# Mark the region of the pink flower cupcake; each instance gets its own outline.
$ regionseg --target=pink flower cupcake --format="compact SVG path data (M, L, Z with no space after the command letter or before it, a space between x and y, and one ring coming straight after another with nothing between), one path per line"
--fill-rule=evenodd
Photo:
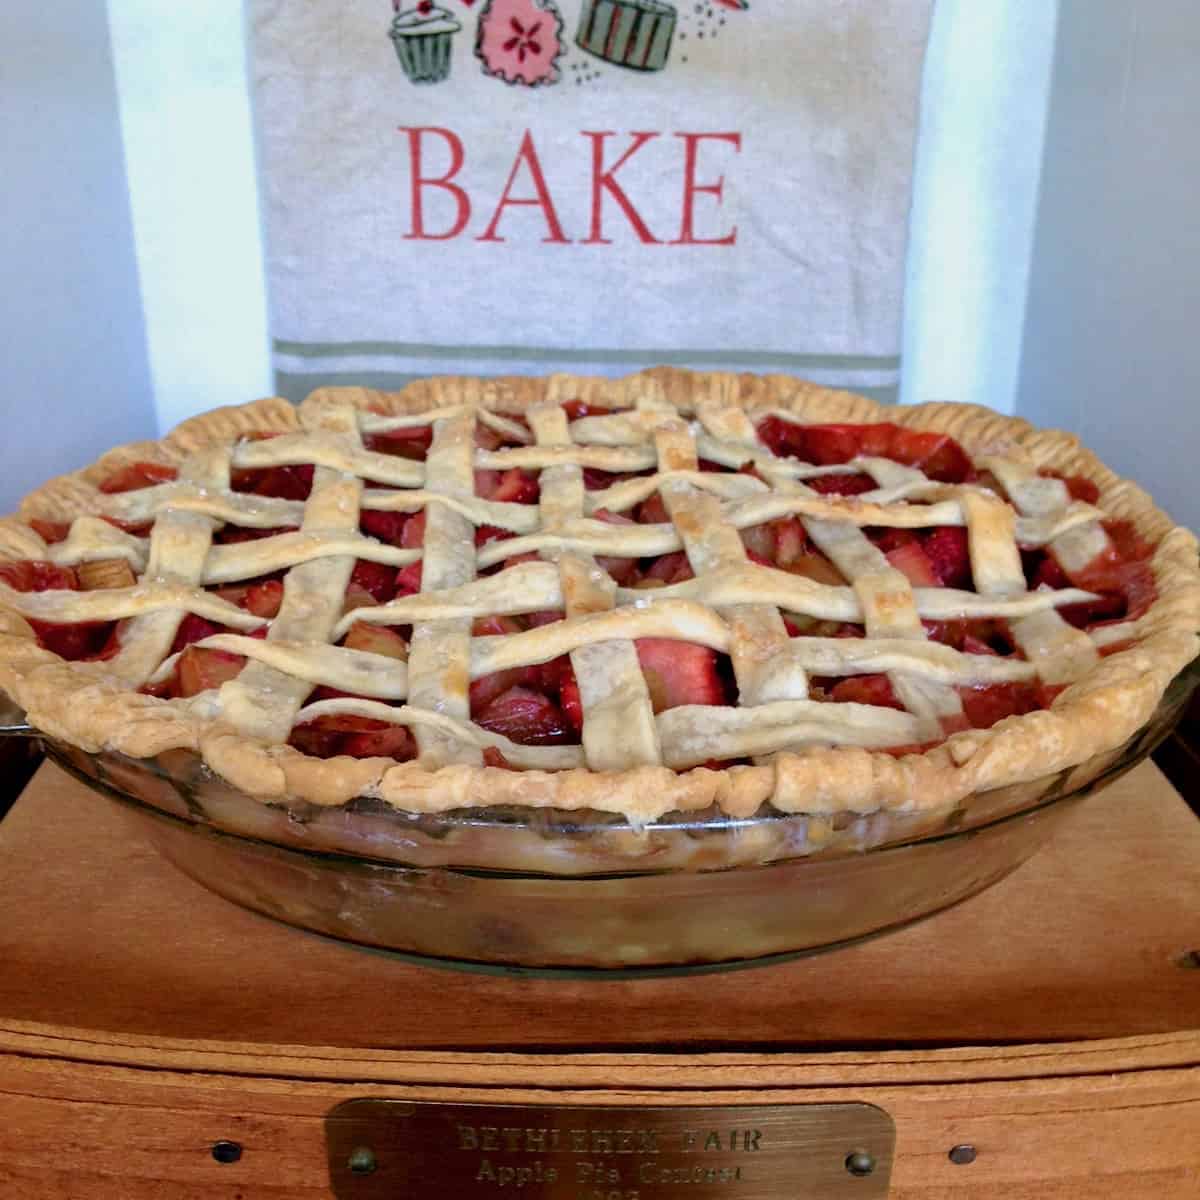
M553 0L488 0L479 18L476 49L485 73L502 79L507 83L533 87L553 84L559 80L558 60L564 50L562 38L563 20Z

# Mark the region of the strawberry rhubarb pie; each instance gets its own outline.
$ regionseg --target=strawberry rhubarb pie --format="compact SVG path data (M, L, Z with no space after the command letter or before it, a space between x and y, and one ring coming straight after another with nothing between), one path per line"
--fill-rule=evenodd
M890 408L794 380L657 371L620 381L432 379L391 395L351 387L318 391L297 408L277 398L215 411L186 422L162 441L118 448L89 469L48 482L0 525L0 683L46 736L84 751L146 760L184 750L225 785L267 803L427 814L495 808L616 815L635 827L676 813L807 814L944 811L977 794L1063 770L1120 746L1148 721L1170 680L1196 655L1200 610L1196 541L1067 435L963 405Z

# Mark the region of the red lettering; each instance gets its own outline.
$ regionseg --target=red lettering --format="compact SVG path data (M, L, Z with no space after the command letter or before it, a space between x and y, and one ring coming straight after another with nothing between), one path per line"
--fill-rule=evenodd
M463 167L465 155L462 142L452 131L437 127L400 127L400 131L408 135L411 168L412 208L412 231L404 237L415 240L450 240L460 235L470 219L471 207L469 198L464 189L451 181ZM450 195L456 206L456 219L447 231L440 233L427 232L424 219L423 192L424 188L438 188ZM437 135L444 139L450 150L450 165L444 174L438 177L427 177L422 174L423 162L423 138L424 134Z
M699 143L704 139L729 142L740 152L741 146L741 133L677 133L685 142L685 164L683 190L683 210L680 236L670 244L677 245L732 245L736 243L738 230L736 225L728 235L716 238L696 238L695 233L695 202L698 194L706 193L715 197L719 208L723 198L724 176L720 176L714 184L699 184L696 179Z
M646 144L660 135L655 132L634 132L632 145L611 168L604 169L604 140L615 135L614 131L592 132L584 131L584 136L592 138L592 202L590 235L583 244L610 244L612 240L603 236L602 210L604 193L608 193L616 201L642 243L661 244L659 239L654 236L614 176Z
M509 206L530 206L541 207L549 235L541 239L546 243L569 243L569 239L565 237L553 203L530 131L526 130L506 185L490 222L484 234L475 240L501 242L507 240L496 233L504 210ZM514 198L511 193L522 164L527 166L536 194L533 198Z

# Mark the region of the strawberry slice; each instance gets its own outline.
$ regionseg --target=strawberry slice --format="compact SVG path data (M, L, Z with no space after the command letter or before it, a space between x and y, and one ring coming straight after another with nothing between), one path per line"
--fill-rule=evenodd
M314 757L325 758L333 757L341 753L346 735L365 733L375 733L391 727L383 722L350 714L327 714L295 727L289 739L289 744L305 753ZM310 702L326 699L354 698L330 688L317 688L309 698Z
M308 498L313 487L314 467L310 464L293 465L250 469L239 469L232 472L231 487L234 491L290 500L302 501Z
M945 587L958 588L971 588L972 574L969 553L968 533L964 527L936 527L926 533L922 540L922 547L940 584Z
M475 718L477 725L522 745L557 745L569 743L571 737L566 719L560 709L546 696L520 686L514 686L497 696Z
M609 415L611 410L591 405L579 400L565 402L562 406L567 416L568 421L574 421L589 416L598 416Z
M557 623L565 619L565 614L563 610L542 610L524 614L524 620L530 629Z
M403 548L410 549L419 549L423 547L427 520L427 515L425 509L409 516L404 528L400 543Z
M259 540L290 532L295 532L297 527L281 527L261 529L247 528L241 528L227 524L214 534L214 541L219 544L237 544Z
M606 472L598 469L584 467L583 472L583 478L585 490L590 491L604 490L615 483L631 477L629 475Z
M48 521L38 518L30 518L28 522L31 528L49 544L54 544L64 541L69 536L70 528L70 523Z
M573 670L568 662L564 670L560 688L560 707L570 726L574 731L576 735L581 735L583 724L583 714L579 686Z
M509 540L517 535L500 527L484 524L477 527L475 534L475 542L477 549L493 541Z
M473 719L477 719L497 697L514 688L523 687L531 681L531 671L527 668L509 668L483 676L471 682L469 688L470 711Z
M597 556L597 563L604 570L621 586L632 586L636 580L638 569L638 560L625 557L605 556ZM593 518L611 525L633 525L637 523L630 517L603 509L597 509Z
M1063 588L1070 588L1070 582L1066 572L1058 564L1058 560L1048 552L1042 554L1033 569L1033 575L1030 581L1031 588L1054 588L1057 592Z
M476 618L472 626L472 635L477 637L486 636L508 636L525 631L526 626L516 616L500 614Z
M800 425L771 416L757 426L759 437L777 455L792 456L815 465L845 464L860 455L885 457L922 470L931 480L956 483L964 481L972 469L969 458L955 440L941 434L906 429L890 423L863 425Z
M1047 468L1042 468L1038 473L1041 477L1058 479L1065 484L1072 499L1089 504L1096 504L1100 498L1099 488L1094 482L1082 476L1076 475L1066 476Z
M634 586L638 577L639 564L637 559L608 556L597 556L596 560L601 569L607 572L618 585L624 587Z
M373 537L389 545L399 546L411 514L398 512L375 510L363 510L360 520L360 532L367 536Z
M416 756L417 749L415 740L411 732L405 727L378 722L379 729L344 735L337 752L356 758L387 757L402 761L410 760Z
M143 489L173 480L178 476L175 467L155 463L139 461L131 464L114 473L101 482L98 491L107 494L114 494Z
M830 699L835 702L851 702L903 710L904 707L895 694L890 681L885 674L872 674L846 678L838 682L829 693Z
M402 568L397 572L395 582L395 592L396 598L416 594L421 591L423 561L417 561Z
M190 646L183 651L178 664L178 679L179 695L186 698L207 690L219 688L224 683L236 677L240 673L246 662L245 657L223 651Z
M875 490L878 486L870 476L863 474L844 474L818 477L807 481L809 487L820 495L854 496Z
M904 574L915 587L939 587L941 583L932 563L919 543L913 542L898 547L888 552L886 556L891 565Z
M717 654L707 647L671 639L651 638L634 641L655 714L682 705L721 705L726 703L725 690L717 673Z
M955 440L945 435L891 426L893 432L891 444L884 455L903 464L920 469L931 480L948 483L962 483L973 469L970 459Z
M79 590L79 582L73 570L44 561L20 560L15 562L0 564L0 580L19 592L43 592L49 590Z
M878 527L872 527L864 530L870 540L885 554L899 547L917 542L920 540L915 532L909 529Z
M540 486L537 479L526 471L516 468L512 468L502 474L494 493L490 498L496 501L526 504L536 504L540 496Z
M172 654L176 653L193 643L214 635L227 632L226 627L207 620L194 614L188 613L180 623L171 650Z
M114 646L115 622L84 622L67 625L62 625L26 618L42 647L64 659L71 661L110 657L109 649L110 643Z
M641 581L652 580L664 585L687 581L695 577L686 554L681 551L656 558L650 567L641 570Z
M963 637L961 648L962 652L968 654L997 656L999 652L989 643L967 632Z
M1127 561L1148 559L1153 554L1153 549L1141 536L1130 521L1112 519L1102 522L1102 526L1113 544L1114 549L1119 558Z
M396 568L387 565L359 559L356 563L350 579L350 586L360 588L371 596L374 603L383 604L394 598L396 591Z
M637 523L646 524L670 524L671 520L661 495L656 492L638 505L635 511Z
M972 728L985 729L1010 716L1021 715L1037 710L1038 704L1034 689L1027 684L1003 683L973 688L959 688L965 716Z
M415 426L373 433L364 438L364 446L373 451L423 462L432 441L432 426Z

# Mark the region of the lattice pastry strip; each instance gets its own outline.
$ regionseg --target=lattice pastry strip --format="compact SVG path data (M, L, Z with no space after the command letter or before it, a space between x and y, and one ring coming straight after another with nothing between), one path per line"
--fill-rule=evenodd
M1089 634L1073 627L1055 609L1015 619L1010 625L1014 638L1028 659L1037 663L1041 678L1050 686L1068 683L1099 662L1099 654ZM1061 480L1041 477L1031 468L1011 460L988 458L982 462L1000 482L1017 510L1031 515L1052 517L1068 508L1071 502L1069 491ZM1107 549L1108 538L1097 521L1093 528L1079 527L1051 542L1049 548L1062 560L1073 561L1080 549L1088 555L1085 564ZM997 581L1002 590L1012 590L1017 581L1010 577Z
M895 638L923 642L928 640L920 619L912 585L906 577L889 563L886 557L857 526L824 520L810 519L802 522L813 541L853 585L862 607L864 628L867 638ZM935 740L942 734L942 720L962 714L961 700L950 686L897 671L888 674L897 699L920 721L920 741Z
M281 606L267 633L268 640L322 644L328 642L342 613L344 597L354 566L354 557L346 556L301 563L286 573ZM287 741L297 713L311 689L307 681L284 673L264 663L250 661L237 677L223 684L216 696L216 710L238 730L274 743ZM302 533L328 533L335 538L358 530L362 480L333 466L318 466L314 472L312 491L304 507ZM351 446L359 437L355 410L348 406L301 410L301 420L315 445ZM354 455L347 449L346 458L351 461ZM255 445L267 445L278 438Z
M692 479L699 473L695 439L673 410L647 406L645 412L657 412L659 422L654 433L659 459L667 471L659 487L663 502L683 542L697 578L723 569L735 571L749 562L745 548L736 530L728 523L714 496L706 489L697 487ZM741 604L722 609L732 628L730 655L739 694L739 703L746 708L772 701L805 699L809 694L806 671L789 652L790 640L778 607L762 604ZM754 433L747 417L735 409L737 415L726 418L724 425L736 434Z
M472 619L450 616L414 625L408 665L410 705L462 723L469 723L469 666ZM469 585L476 576L475 531L471 521L450 506L437 504L426 507L421 593L436 593ZM473 455L476 412L470 410L433 421L433 435L425 466L427 490L452 497L474 496ZM481 764L481 745L450 728L424 722L415 728L421 760L432 767L454 763Z
M199 585L203 579L205 565L211 547L214 524L210 518L189 512L167 510L158 519L151 534L145 571L139 582L139 588L152 591L166 585ZM169 652L187 610L178 606L145 612L132 618L121 639L120 649L108 666L109 670L136 688L146 682ZM218 448L191 456L183 466L182 475L187 484L197 487L228 487L230 454L227 448ZM99 532L93 527L89 527L92 534Z
M625 637L586 645L570 651L570 659L579 690L583 722L581 740L588 765L594 770L619 770L661 762L661 751L650 698L633 641ZM566 621L591 613L612 612L617 586L590 555L568 552L557 555ZM579 465L566 464L547 468L540 474L542 528L556 531L582 515L584 503L583 475ZM566 415L558 405L530 410L529 421L539 447L569 444Z

